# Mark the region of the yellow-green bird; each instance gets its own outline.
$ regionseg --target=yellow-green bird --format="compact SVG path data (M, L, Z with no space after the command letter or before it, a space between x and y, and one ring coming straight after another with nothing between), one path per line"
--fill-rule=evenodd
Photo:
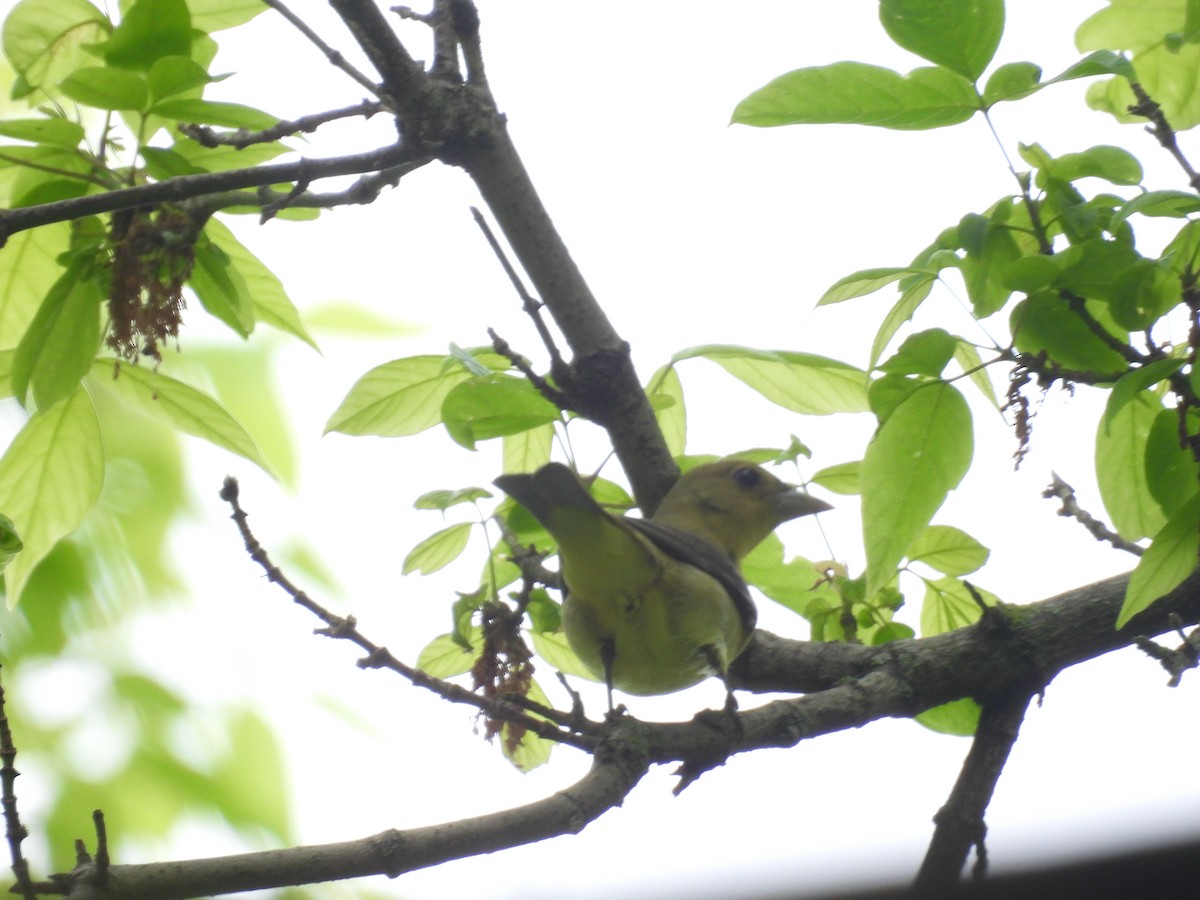
M679 478L651 519L615 516L602 509L567 466L552 462L533 474L501 475L494 483L532 513L557 541L565 593L562 624L569 644L586 667L607 683L610 693L613 687L634 695L666 694L692 685L713 674L724 677L728 666L743 650L756 624L757 612L738 566L743 558L782 522L832 508L753 463L733 459L697 466Z

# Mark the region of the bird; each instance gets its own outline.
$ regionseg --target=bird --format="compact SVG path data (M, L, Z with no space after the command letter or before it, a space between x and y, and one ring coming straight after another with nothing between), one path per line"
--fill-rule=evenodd
M715 674L727 683L727 707L737 708L726 678L728 667L745 647L757 622L757 612L738 564L782 522L831 509L830 505L783 481L755 463L738 459L726 459L693 467L678 479L650 519L613 515L602 508L569 467L553 461L531 474L504 474L493 482L533 515L557 542L564 590L562 625L569 645L587 669L606 683L611 711L613 688L632 695L658 695L685 689Z

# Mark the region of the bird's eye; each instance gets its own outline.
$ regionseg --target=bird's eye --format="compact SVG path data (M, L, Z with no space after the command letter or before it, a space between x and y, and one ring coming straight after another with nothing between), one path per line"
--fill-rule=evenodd
M749 467L741 467L733 471L732 476L736 483L743 488L748 489L755 487L760 481L760 474L757 469Z

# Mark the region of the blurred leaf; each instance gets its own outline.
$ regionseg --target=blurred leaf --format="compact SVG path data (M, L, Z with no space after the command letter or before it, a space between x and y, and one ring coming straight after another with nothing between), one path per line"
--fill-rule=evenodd
M190 14L186 0L136 0L123 5L121 21L108 40L94 49L112 66L145 71L158 59L168 55L188 56L191 50L192 28Z
M3 50L14 69L20 74L23 90L14 89L14 96L23 96L36 87L52 85L92 57L84 49L88 44L106 38L112 26L104 14L87 0L23 0L13 7L3 24Z
M0 573L4 570L24 547L15 526L9 517L0 512Z
M195 98L167 99L155 104L150 111L154 115L183 123L208 125L236 129L242 128L252 131L259 131L267 129L278 123L279 119L262 110L236 103L211 101Z
M253 298L245 281L231 259L219 246L203 235L195 246L195 263L187 283L197 296L205 310L228 326L241 337L245 338L252 332L255 324Z
M0 509L12 520L22 537L24 549L4 572L9 608L16 606L26 581L35 565L48 554L58 540L74 531L99 498L104 476L104 455L99 422L89 397L81 386L70 396L32 416L16 436L0 460Z
M569 676L579 677L592 682L598 682L602 679L587 669L570 647L564 633L558 632L550 633L536 631L529 633L533 648L539 657L555 670Z
M651 378L647 388L649 398L655 410L656 420L662 432L671 456L678 456L686 453L687 425L687 415L682 384L677 369L669 364L660 368ZM670 403L655 403L656 398L670 400Z
M738 103L732 117L732 123L766 127L793 124L847 123L910 130L931 129L965 122L979 109L979 100L969 80L944 67L918 68L905 75L882 67L855 62L836 62L829 65L798 69L776 78Z
M187 0L191 13L193 27L209 33L237 26L249 21L267 9L266 5L259 0Z
M549 761L554 746L553 742L539 737L531 731L523 731L520 741L515 748L511 747L513 725L506 723L502 727L501 734L505 755L520 772L527 772ZM547 707L553 706L537 681L533 680L526 695L529 700ZM536 718L543 718L534 713L529 713Z
M1144 467L1147 488L1166 516L1170 516L1200 489L1200 470L1194 457L1180 442L1179 410L1175 409L1163 409L1155 416L1146 439ZM1194 415L1189 418L1189 434L1196 434L1196 419Z
M527 380L501 374L472 377L454 385L446 395L442 405L442 419L447 431L453 440L468 449L475 449L476 442L518 433L557 421L562 417L557 407L543 396Z
M982 615L982 610L963 582L955 577L945 576L935 580L925 580L925 595L921 611L921 634L926 637L955 630L977 622ZM994 594L976 587L976 591L987 606L998 605L999 600Z
M316 343L305 328L298 311L288 296L279 278L238 240L225 224L215 219L209 219L203 231L228 259L228 265L235 268L245 286L247 296L254 305L255 318L300 339L315 349L319 349Z
M920 277L903 287L900 298L885 317L875 336L870 353L870 365L873 369L893 337L904 324L912 319L915 312L929 295L935 280L934 275Z
M897 567L951 490L956 487L968 469L974 451L970 411L958 390L945 383L931 383L911 393L881 426L867 448L861 471L863 535L867 559L867 598L872 596L893 578Z
M507 473L516 473L533 472L549 461L554 433L554 425L548 424L503 437L503 455L502 472Z
M958 342L956 338L941 328L933 328L910 335L902 344L896 354L878 367L882 371L894 374L921 374L936 377L940 375L953 357Z
M984 103L989 108L999 102L1016 100L1034 93L1043 86L1040 82L1042 72L1041 67L1029 62L1012 62L998 67L989 77L983 92Z
M0 135L20 140L25 140L35 143L52 145L66 149L75 149L83 139L85 133L83 127L75 122L56 117L28 119L11 119L0 122Z
M119 363L114 359L100 358L93 365L94 374L102 386L151 418L170 427L200 438L249 460L274 477L272 469L242 425L227 412L214 398L192 386L143 367Z
M145 80L135 73L116 68L90 66L78 69L58 84L60 89L68 98L84 105L103 110L126 110L139 111L145 109L149 101L149 93Z
M924 711L913 718L915 721L934 732L965 737L974 735L977 728L981 709L978 703L970 698L962 698Z
M459 523L441 530L418 543L403 561L402 574L408 574L414 571L427 575L437 571L454 561L465 549L473 527L472 523Z
M428 492L420 496L412 505L416 509L445 510L459 504L468 503L473 503L477 500L487 498L493 495L486 489L475 487L469 487L455 490L439 490Z
M435 678L447 679L470 671L479 655L479 650L482 646L482 641L478 639L473 642L474 650L467 651L448 634L443 634L430 641L418 654L416 668Z
M1015 306L1010 318L1010 326L1017 347L1023 352L1033 354L1045 352L1053 362L1066 368L1084 370L1100 374L1118 373L1126 369L1124 357L1097 336L1063 298L1052 292L1038 292ZM1128 334L1121 332L1113 325L1106 329L1118 340L1128 340ZM1093 302L1086 307L1099 321L1102 317Z
M289 841L290 795L282 749L273 732L258 714L242 710L224 724L223 729L230 739L230 751L213 774L211 792L219 798L218 806L223 817L236 826L264 828L280 841Z
M861 461L852 461L823 468L811 477L810 483L814 483L835 493L846 495L854 495L860 493L860 481Z
M17 399L23 402L30 386L38 408L46 409L75 390L95 359L100 340L100 314L103 298L96 283L82 276L85 265L77 262L52 287L17 348L11 374L11 385Z
M896 44L931 62L944 66L973 81L983 73L994 54L1004 29L1004 0L880 0L880 19L888 34Z
M1143 391L1111 417L1100 422L1096 435L1095 460L1097 483L1106 509L1116 531L1127 540L1135 541L1160 531L1166 521L1162 510L1151 494L1146 479L1146 443L1153 422L1163 407L1160 401Z
M913 543L908 553L910 562L922 562L947 576L960 576L969 574L984 566L991 552L978 541L958 528L942 525L930 525Z
M1124 602L1117 619L1116 627L1123 627L1133 616L1147 608L1160 597L1168 593L1184 581L1196 569L1197 556L1200 551L1200 495L1196 495L1178 509L1154 536L1152 543L1140 559L1130 578Z
M841 278L826 290L818 302L818 306L828 305L871 294L890 284L900 280L910 275L929 274L920 269L888 267L862 270Z
M147 83L152 101L157 102L172 96L199 88L201 89L213 80L204 68L185 55L165 55L153 62L147 73Z
M1107 401L1103 421L1105 429L1109 427L1112 420L1121 409L1143 391L1167 378L1182 367L1186 361L1182 358L1157 360L1127 372L1114 384Z
M714 362L772 402L795 412L814 415L867 410L866 390L867 377L864 372L847 364L817 355L787 351L765 351L729 345L703 345L679 351L672 358L672 363L693 358L704 358Z
M374 435L394 437L415 434L442 422L442 403L452 388L472 376L460 368L446 369L444 357L428 355L399 359L371 369L358 380L325 425L325 434L334 431L352 435Z

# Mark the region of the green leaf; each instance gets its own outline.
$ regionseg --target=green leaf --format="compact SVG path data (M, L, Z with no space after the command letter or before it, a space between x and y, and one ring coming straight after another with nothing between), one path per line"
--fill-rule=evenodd
M878 368L882 371L894 374L921 374L936 377L940 375L953 356L958 342L957 338L940 328L934 328L910 335L902 344L896 354Z
M915 278L911 283L903 287L900 298L885 317L873 341L870 356L870 366L874 368L885 349L900 328L911 319L915 312L931 292L935 277L929 275Z
M414 509L438 510L443 511L457 505L465 503L470 503L493 496L491 492L485 489L477 487L471 487L455 490L435 490L421 495L413 504Z
M137 0L124 8L121 21L108 40L96 48L110 66L145 71L156 61L165 56L189 56L191 51L192 29L190 14L186 0Z
M795 412L814 415L864 411L867 407L866 389L867 375L860 370L841 362L816 355L789 351L764 351L730 345L704 345L686 349L672 356L672 363L692 358L704 358L716 363L770 401Z
M931 525L915 540L908 553L909 562L920 562L948 576L961 576L969 574L981 568L987 560L991 552L974 538L957 528L943 525Z
M883 423L868 446L862 465L862 516L867 565L867 598L872 596L894 578L896 568L944 500L949 491L956 487L969 467L973 451L973 438L970 411L960 393L948 383L930 383L912 392Z
M305 327L298 311L288 296L279 278L256 256L237 239L227 226L215 219L209 219L204 228L204 233L228 260L227 267L236 270L241 284L245 286L245 297L253 304L255 320L263 322L303 341L313 348L319 350L318 346Z
M0 514L0 572L3 572L14 559L24 546L14 524L8 516Z
M1000 66L989 77L983 92L984 103L989 108L1000 102L1016 100L1036 92L1043 86L1040 82L1042 72L1041 67L1029 62L1014 62Z
M1045 186L1047 176L1069 182L1088 177L1096 177L1121 185L1135 185L1141 183L1143 172L1140 162L1132 154L1120 147L1100 145L1081 152L1065 154L1055 158L1048 169L1039 173L1037 181L1039 187Z
M1124 539L1135 540L1153 534L1161 529L1165 520L1161 508L1150 492L1146 479L1146 444L1153 422L1163 407L1158 399L1144 390L1122 406L1111 418L1102 420L1097 431L1095 453L1096 477L1102 500L1115 529Z
M96 355L100 339L100 312L103 299L96 282L82 276L85 264L77 261L53 286L17 348L11 376L14 395L24 403L27 388L31 387L38 408L45 409L72 393L89 370Z
M1022 256L1010 263L1000 274L1000 280L1008 288L1026 293L1034 293L1050 287L1062 273L1065 263L1060 254L1051 256L1038 254L1031 256Z
M1149 607L1153 602L1178 586L1197 568L1197 557L1200 552L1200 495L1196 495L1177 510L1155 535L1152 543L1140 559L1130 578L1124 602L1117 618L1116 628L1123 627L1133 616Z
M477 376L457 384L448 392L442 405L442 420L450 437L462 446L474 450L477 441L515 434L560 420L561 414L557 407L543 396L526 379L499 374Z
M920 269L890 267L862 270L840 279L827 289L818 302L819 307L874 293L887 285L900 280L909 275L928 274Z
M871 382L868 394L871 410L875 415L880 425L887 421L898 406L906 400L918 389L929 384L928 380L895 375L886 375Z
M229 128L242 128L253 131L264 130L277 124L279 119L261 110L240 104L191 98L182 98L156 103L150 111L154 115L180 122L210 125Z
M528 772L535 768L548 762L553 750L554 742L540 737L535 732L521 728L519 741L514 743L513 729L518 727L506 722L501 728L501 739L504 755L520 772ZM553 706L536 680L531 680L526 696L531 701L547 707ZM535 718L545 718L531 712Z
M1046 352L1054 363L1069 369L1079 369L1100 374L1117 373L1125 369L1126 364L1123 356L1100 339L1076 313L1072 311L1068 302L1055 293L1040 292L1015 305L1010 320L1010 327L1016 346L1023 352L1033 354ZM1120 340L1128 340L1128 335L1110 327L1109 331ZM1087 308L1099 319L1099 310L1090 302Z
M979 100L970 81L944 67L920 68L904 75L888 69L856 62L838 62L829 65L795 70L773 80L741 101L733 113L732 122L763 127L793 124L817 124L840 123L868 125L905 130L931 129L960 123L970 118L979 109Z
M3 24L3 50L12 66L20 75L25 87L21 97L39 87L52 85L90 58L84 47L107 36L111 26L106 16L88 0L23 0L13 7Z
M1184 358L1158 360L1127 372L1114 384L1107 401L1103 420L1105 429L1109 428L1113 418L1124 406L1144 390L1167 378L1182 367L1187 362Z
M93 363L94 375L103 387L154 420L177 430L200 438L251 461L273 477L275 473L243 426L212 397L196 388L158 372L139 366L120 363L116 359L102 358Z
M968 737L974 735L977 728L981 710L979 703L970 698L962 698L924 711L913 718L916 722L937 733Z
M655 418L666 442L669 452L673 457L682 455L686 452L687 422L686 408L681 380L675 367L669 364L662 367L651 377L647 390L648 397L655 412ZM671 401L666 404L660 401Z
M974 345L964 339L959 339L955 349L954 358L970 380L988 400L994 408L999 409L1000 405L997 398L994 387L977 349Z
M222 814L232 825L268 831L280 839L286 839L290 818L290 796L282 750L276 737L263 719L253 712L240 711L220 725L220 732L228 742L228 753L211 774L211 786L205 794L217 793L223 797L220 807Z
M896 44L929 61L945 67L973 81L981 75L993 57L1004 29L1004 0L880 0L880 20L888 34Z
M84 138L84 129L78 123L55 117L29 119L11 119L0 122L0 135L16 139L74 150Z
M1169 190L1147 191L1123 204L1113 216L1109 226L1115 227L1135 213L1151 217L1166 217L1183 218L1200 210L1200 196L1191 192Z
M117 68L99 67L86 67L77 70L59 83L59 87L65 96L83 105L109 111L122 110L142 111L149 104L149 93L145 80L138 74Z
M217 244L207 238L207 230L215 224L210 219L201 240L195 246L195 264L188 278L188 285L196 295L204 309L244 338L251 333L255 325L253 300L249 288L231 257Z
M982 611L966 585L958 578L947 576L932 581L925 580L926 591L921 613L921 634L926 637L947 632L973 624L981 617ZM976 588L977 592L987 606L994 606L999 602L998 598L989 592Z
M416 668L435 678L446 679L463 674L471 670L479 656L482 642L478 627L474 631L475 640L470 641L471 649L464 648L451 634L443 634L430 641L418 654Z
M398 359L371 369L358 380L325 425L325 434L333 431L353 435L404 436L418 433L442 422L442 402L453 387L471 377L458 366L447 368L445 357L428 355Z
M65 223L56 223L22 232L10 237L0 254L0 347L11 348L19 343L47 295L63 274L57 262L58 255L67 249L70 235L70 227Z
M160 101L168 97L198 88L202 88L213 80L205 69L187 56L177 55L167 55L154 61L147 74L147 82L152 101Z
M535 631L530 634L532 646L537 655L553 669L566 675L580 678L594 682L602 680L585 667L570 647L565 635L561 632L550 633Z
M861 461L852 461L823 468L811 477L810 482L817 484L826 489L842 495L854 495L860 493L860 483Z
M1164 409L1155 416L1147 437L1144 463L1147 489L1168 518L1200 489L1200 471L1192 454L1181 445L1179 437L1179 412L1174 409ZM1195 415L1188 418L1191 426L1188 433L1195 433Z
M1128 80L1137 80L1133 67L1125 56L1108 50L1096 50L1070 66L1059 75L1044 83L1051 84L1101 75L1116 75Z
M513 435L503 436L503 455L502 472L509 473L532 472L549 462L554 434L554 427L551 423L540 427L526 430Z
M24 549L4 572L9 608L16 606L32 570L53 548L58 541L75 530L99 498L104 476L105 461L99 420L86 392L80 387L70 396L32 416L17 434L0 460L0 509L11 518L24 543Z
M249 21L267 9L262 0L187 0L191 13L193 27L207 33L211 33L240 25Z
M458 558L466 547L473 527L471 523L458 523L436 532L416 545L405 558L402 565L402 574L406 575L415 571L425 575L438 571Z

